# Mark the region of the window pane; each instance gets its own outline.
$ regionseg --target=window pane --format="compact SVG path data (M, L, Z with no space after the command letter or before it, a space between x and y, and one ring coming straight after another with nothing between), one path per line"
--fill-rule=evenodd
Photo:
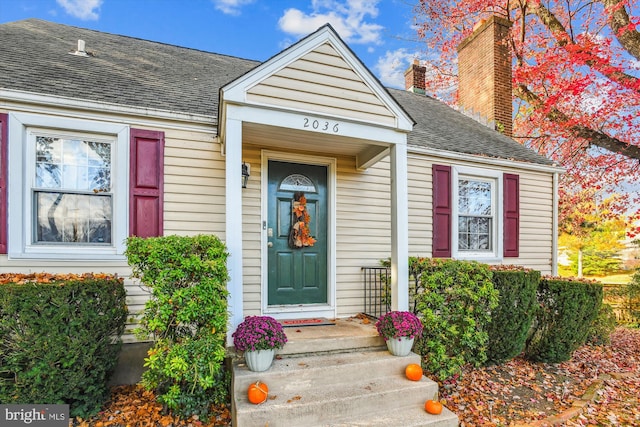
M492 251L492 218L467 216L459 216L458 221L458 249L461 251Z
M111 192L111 144L99 142L39 136L36 139L37 148L36 153L36 186L40 188L61 188L71 190L106 192Z
M35 192L35 208L37 221L35 242L51 242L111 244L112 203L110 195L92 195L70 194L55 192Z
M491 183L483 181L475 181L467 179L459 179L458 200L458 209L461 214L482 215L491 215L492 211L491 200L492 202L491 191Z
M36 169L36 186L42 188L60 188L62 184L62 178L60 169L59 165L48 163L38 163Z

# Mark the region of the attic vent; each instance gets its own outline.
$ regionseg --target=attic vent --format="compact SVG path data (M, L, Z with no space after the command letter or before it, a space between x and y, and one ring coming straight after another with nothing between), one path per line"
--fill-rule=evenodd
M89 52L86 51L85 46L85 41L79 38L77 46L77 50L69 52L70 54L78 56L85 56L83 57L89 56L93 56L93 53Z

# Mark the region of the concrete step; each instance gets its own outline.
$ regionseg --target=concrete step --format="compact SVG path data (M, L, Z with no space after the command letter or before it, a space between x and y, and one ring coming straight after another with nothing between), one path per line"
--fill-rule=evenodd
M304 357L286 357L276 358L269 370L262 372L253 372L247 369L243 359L237 359L234 363L234 392L244 394L250 384L258 381L265 382L272 391L288 392L293 391L303 392L311 388L349 384L365 379L372 380L391 376L404 378L404 372L407 365L411 363L420 364L420 356L414 353L404 357L391 356L387 350L374 349L369 351L363 350L346 353L335 353L323 355L308 355ZM423 377L424 382L428 381L432 383L433 392L437 394L437 384Z
M284 356L303 356L309 354L316 354L342 352L347 352L355 350L382 349L387 347L383 338L379 336L373 324L364 324L359 320L347 320L338 321L332 326L304 327L300 328L292 327L283 328L289 340L285 346L277 351L277 355Z
M384 414L371 418L362 418L333 422L328 422L322 425L328 427L389 427L393 426L410 427L455 427L459 426L458 417L445 407L440 415L433 415L426 412L423 405L399 410L392 410L388 411Z
M289 342L278 352L271 368L263 372L253 372L248 370L241 355L232 359L232 415L235 427L357 426L394 426L411 427L416 426L453 427L458 425L457 416L446 409L438 417L425 412L424 407L425 400L437 398L438 390L436 383L425 377L416 382L406 379L404 371L409 363L420 363L420 356L413 353L405 357L397 357L390 354L383 339L379 337L372 322L367 319L355 317L346 319L336 319L335 325L284 328ZM247 389L250 384L257 381L263 382L269 386L269 399L261 405L254 405L248 402Z
M397 375L354 382L350 384L329 385L307 388L303 391L275 389L265 381L269 386L269 398L264 404L256 405L249 403L245 393L235 393L236 426L257 426L282 427L301 426L348 425L352 422L359 422L365 425L370 420L377 420L381 423L391 414L407 412L414 413L413 409L421 407L425 420L432 420L424 410L424 402L437 396L437 385L425 378L418 382L407 380L404 376ZM392 423L386 425L400 425Z

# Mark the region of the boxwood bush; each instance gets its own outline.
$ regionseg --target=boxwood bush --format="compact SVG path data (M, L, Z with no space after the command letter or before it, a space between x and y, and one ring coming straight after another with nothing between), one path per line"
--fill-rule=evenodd
M492 319L487 329L488 337L487 357L489 363L499 363L510 359L518 355L524 350L527 338L538 307L536 296L541 272L516 266L492 266L493 276L492 280L495 288L499 291L498 305L492 312Z
M540 282L537 293L537 297L540 307L538 311L531 335L528 339L524 355L530 360L555 363L569 360L573 351L585 343L592 324L599 312L602 302L603 291L601 284L565 278L544 277Z
M104 275L60 275L36 274L26 275L4 274L0 276L0 403L58 404L65 403L70 405L70 416L86 417L97 412L109 396L108 380L116 365L127 314L124 285L121 279Z
M416 341L415 350L423 356L423 366L440 380L444 380L460 372L463 365L468 363L478 366L486 361L486 348L488 339L487 326L491 319L491 312L497 306L498 294L492 283L492 273L488 266L477 262L422 258L412 258L410 269L416 276L416 313L422 320L424 327L423 335Z
M185 416L196 414L204 418L208 416L211 403L224 403L228 395L228 378L223 368L225 353L226 330L228 318L226 285L228 278L226 263L227 254L225 246L216 236L208 235L190 236L172 236L145 238L133 237L128 239L126 254L134 276L151 289L151 297L146 303L137 335L143 339L151 339L155 342L144 362L148 368L143 374L142 385L155 392L159 401L178 415Z

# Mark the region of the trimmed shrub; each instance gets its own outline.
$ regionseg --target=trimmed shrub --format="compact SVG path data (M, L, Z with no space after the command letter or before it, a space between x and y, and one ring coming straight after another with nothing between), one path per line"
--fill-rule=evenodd
M601 284L574 280L563 278L543 278L540 282L537 294L537 298L540 305L531 336L528 340L525 351L525 355L529 360L555 363L568 360L576 349L585 343L591 326L599 311L602 303L603 290Z
M134 277L138 278L151 289L151 297L146 303L137 336L142 339L152 338L155 342L144 362L149 369L143 373L142 383L145 388L155 391L158 401L178 415L187 417L196 414L204 418L208 416L211 403L224 403L228 395L228 376L223 367L225 355L226 325L228 320L226 283L228 279L226 263L227 255L225 246L216 236L206 235L190 236L171 236L147 238L130 237L127 241L127 255Z
M511 359L519 354L524 350L527 338L538 307L536 296L541 272L516 266L492 266L494 287L498 290L500 294L497 307L491 313L492 319L487 329L488 335L487 358L490 363L499 363Z
M615 330L617 323L615 314L612 306L603 302L600 308L598 315L594 320L589 330L587 338L587 343L595 345L604 345L610 343L610 335Z
M415 350L422 355L424 368L439 379L444 380L460 372L463 365L469 363L477 366L486 361L486 347L488 339L487 326L491 318L491 311L497 306L498 294L492 283L492 273L487 265L474 262L450 260L446 259L412 258L410 270L416 275L416 313L422 320L424 327L423 335L416 341Z
M70 415L84 417L97 413L109 396L108 380L116 366L127 315L125 300L125 290L121 279L103 275L0 275L0 357L0 403L58 404L65 403L70 405Z

